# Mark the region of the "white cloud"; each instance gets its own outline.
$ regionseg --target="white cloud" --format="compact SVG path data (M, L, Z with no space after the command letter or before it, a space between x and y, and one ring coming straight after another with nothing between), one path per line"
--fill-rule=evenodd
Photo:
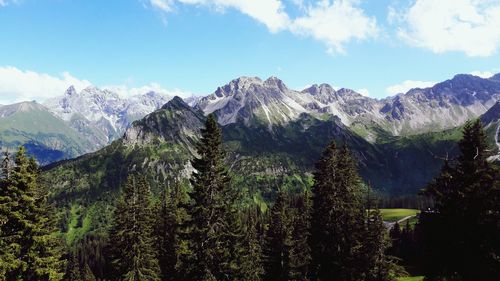
M354 39L362 40L377 36L378 30L376 18L367 16L359 6L359 1L353 0L336 0L332 1L326 0L322 0L315 5L308 8L305 16L299 17L293 21L290 30L296 34L312 37L325 43L330 53L336 52L341 53L345 53L344 45Z
M161 10L165 12L172 12L173 10L174 1L172 0L150 0L150 4L154 7Z
M189 92L183 91L179 89L168 90L164 88L158 83L151 83L141 87L131 87L124 85L114 85L101 87L104 89L107 89L115 92L121 96L128 97L137 95L141 95L150 92L155 92L159 94L170 96L178 96L184 98L193 96L193 94Z
M399 36L412 45L419 47L428 49L436 53L441 53L451 51L455 51L462 52L469 56L489 56L495 53L500 47L500 0L416 0L410 8L404 11L400 11L402 20L405 23L400 27L398 32ZM392 14L391 17L398 18Z
M66 72L63 73L58 76L52 76L48 74L33 72L35 71L24 71L11 66L0 67L0 90L1 104L32 100L42 101L48 98L63 94L68 87L72 85L78 90L80 90L93 84L88 81L79 79Z
M292 18L286 13L284 4L282 0L149 0L151 5L156 8L165 12L173 12L174 2L189 5L205 6L213 8L217 11L223 12L227 9L234 9L250 17L263 24L273 33L287 30L296 35L306 37L310 37L322 42L327 46L328 52L333 53L344 53L346 44L353 40L364 40L376 36L378 32L378 26L375 18L367 16L359 6L360 0L321 0L313 4L306 4L300 0L293 0L290 4L299 6L302 14L296 18Z
M477 76L483 78L489 78L495 75L493 72L487 71L473 71L469 73L472 75Z
M207 6L213 8L218 11L222 12L226 9L235 9L263 24L272 32L277 32L286 29L289 24L290 20L287 14L284 10L284 4L279 0L199 0L149 0L152 6L165 12L169 12L173 11L174 2L190 5Z
M90 81L79 79L66 72L57 76L31 71L26 71L10 66L0 67L0 104L9 104L17 102L35 100L40 103L44 102L47 99L63 95L70 86L74 86L77 92L81 91L85 88L93 85ZM183 98L193 96L193 94L179 89L167 90L157 83L151 83L141 87L130 87L126 85L121 85L105 86L101 88L111 90L122 96L130 96L144 94L153 91L160 94L171 96L179 96Z
M403 82L402 83L390 86L386 88L386 92L390 95L395 95L401 93L405 93L411 89L416 88L426 88L434 86L437 82L421 81L407 80Z
M366 97L368 97L370 94L369 90L365 88L360 89L356 90L356 92Z

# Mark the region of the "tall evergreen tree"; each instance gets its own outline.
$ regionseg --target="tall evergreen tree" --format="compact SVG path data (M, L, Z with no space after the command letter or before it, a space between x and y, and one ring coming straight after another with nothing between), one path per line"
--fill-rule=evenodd
M185 205L188 200L186 190L180 182L176 182L171 188L166 188L162 193L157 211L156 236L158 239L157 243L158 247L158 257L163 280L178 280L182 278L183 273L178 271L183 259L181 256L186 255L186 246L184 242L186 228L184 224L188 221Z
M191 224L189 238L190 250L192 254L191 266L188 271L191 279L202 280L231 280L231 260L234 258L231 253L231 241L227 235L235 230L230 228L229 223L233 217L235 196L230 184L230 178L224 163L225 155L222 145L222 138L221 131L213 114L207 118L201 139L197 146L198 157L191 162L195 170L191 178L192 191L190 195L192 203L188 210L191 217Z
M27 158L25 148L21 147L16 154L15 165L10 171L7 167L4 171L4 177L1 182L0 193L0 244L3 248L0 252L0 271L6 280L61 280L63 276L64 261L62 259L62 254L60 240L54 235L55 227L52 210L47 203L47 191L37 184L38 174L38 166L33 158Z
M259 216L260 210L255 209L250 211L248 215L246 230L245 236L242 243L243 253L239 262L241 263L241 268L240 275L237 279L244 281L258 281L262 280L264 273L264 269L262 263L262 255L261 238L258 231L258 224L262 223L262 222Z
M338 149L333 141L325 150L317 165L314 176L315 182L313 188L312 239L312 247L314 272L313 279L322 280L361 280L361 275L365 273L359 267L363 257L360 252L362 248L362 242L364 230L364 212L361 197L362 188L360 179L357 173L355 162L346 146Z
M292 230L290 222L290 204L288 196L283 190L280 190L275 201L273 206L270 211L264 251L264 257L265 279L271 281L288 280L290 273L290 251L292 243Z
M384 254L389 246L389 241L387 235L387 231L383 223L382 217L378 208L373 209L368 209L365 224L365 232L362 245L362 254L365 258L363 268L364 274L363 279L369 281L391 280L390 273L391 265L388 259Z
M176 213L177 205L174 201L173 195L176 191L172 191L168 188L165 188L161 195L158 210L156 227L156 231L158 250L158 258L162 279L163 280L175 280L175 276L177 260L176 241L177 230Z
M129 176L117 204L114 217L114 224L111 231L110 240L113 258L112 263L114 270L114 278L119 280L136 281L149 280L153 281L160 280L160 269L158 263L156 246L154 245L153 228L154 222L150 190L149 186L145 178L141 176Z
M311 216L311 211L312 205L310 193L309 191L305 191L296 201L292 220L292 225L293 229L292 234L292 243L290 251L290 265L289 280L293 280L302 281L309 280L311 258L311 249L309 244L310 238Z
M435 210L422 214L419 222L423 235L426 259L425 268L427 278L431 280L437 280L441 278L457 278L463 280L500 280L500 274L500 202L500 174L497 168L493 167L487 160L488 155L486 135L479 120L466 123L463 130L463 137L459 143L461 153L456 165L452 167L446 162L441 173L427 188L425 192L435 200Z

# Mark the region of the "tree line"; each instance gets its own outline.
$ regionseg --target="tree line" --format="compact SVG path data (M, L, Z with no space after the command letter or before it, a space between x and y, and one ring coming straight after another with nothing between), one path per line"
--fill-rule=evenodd
M263 210L255 204L243 204L241 191L232 185L231 176L225 164L226 155L222 143L221 131L213 115L209 115L196 148L198 156L191 163L194 170L188 184L181 182L166 184L159 198L152 196L148 179L142 175L130 174L116 203L113 222L105 234L86 237L77 248L65 249L56 231L54 213L47 201L47 189L37 183L38 169L34 160L27 157L23 148L18 151L13 164L7 153L3 163L0 194L0 280L248 280L344 280L349 281L394 280L405 271L400 265L416 264L429 280L498 280L499 224L498 170L486 161L487 150L484 132L479 122L467 123L460 146L462 154L456 165L445 164L442 173L425 189L425 195L433 199L434 207L422 213L416 227L402 230L397 225L388 233L369 187L363 183L357 172L356 162L346 145L337 145L334 141L326 148L317 163L312 188L294 195L280 189L270 210Z

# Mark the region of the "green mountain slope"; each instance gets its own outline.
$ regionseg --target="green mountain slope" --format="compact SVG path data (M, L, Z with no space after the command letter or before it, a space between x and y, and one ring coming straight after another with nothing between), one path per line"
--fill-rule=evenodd
M440 157L456 153L454 142L460 137L458 129L403 138L387 138L383 143L373 144L348 129L336 118L320 120L304 113L299 119L284 126L275 126L271 131L265 126L249 127L242 123L233 123L223 127L224 142L228 152L228 165L233 176L233 184L245 192L248 200L258 201L264 209L273 200L278 188L283 187L290 190L308 188L312 183L311 173L314 169L314 164L325 146L333 139L348 145L359 160L359 167L362 177L377 189L390 194L414 194L438 172L442 163ZM195 155L194 147L205 117L201 112L190 107L179 98L175 98L161 109L132 124L123 137L102 150L73 159L44 166L43 181L51 188L51 197L61 210L61 228L69 233L68 240L72 241L88 231L96 231L107 225L112 206L127 175L135 172L146 175L155 193L166 184L187 178L193 170L189 162Z
M0 107L0 145L2 149L15 150L19 145L24 145L27 149L29 154L34 155L41 164L45 164L67 158L72 158L87 152L93 147L92 144L80 137L77 132L71 128L64 122L50 113L46 108L35 102L24 102Z

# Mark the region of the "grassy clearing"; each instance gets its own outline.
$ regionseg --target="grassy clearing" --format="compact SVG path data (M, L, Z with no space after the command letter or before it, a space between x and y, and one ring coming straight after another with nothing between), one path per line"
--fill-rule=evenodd
M413 209L380 209L381 214L384 221L390 222L394 222L408 216L413 216L419 213L419 210Z
M425 278L422 276L412 276L410 277L402 277L398 278L398 281L421 281Z

